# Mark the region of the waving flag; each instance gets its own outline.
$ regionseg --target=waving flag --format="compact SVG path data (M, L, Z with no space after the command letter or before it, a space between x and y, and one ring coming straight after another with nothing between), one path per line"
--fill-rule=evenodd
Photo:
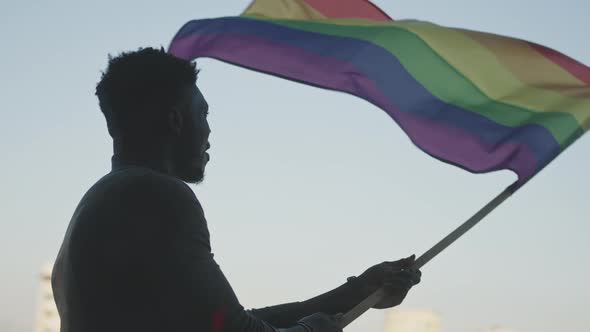
M590 68L554 50L525 41L486 33L444 27L414 20L394 21L378 8L366 0L255 0L241 16L190 21L181 28L170 45L169 52L185 59L210 57L269 74L320 87L349 93L367 100L385 111L396 121L419 148L438 159L477 173L508 169L517 173L520 187L590 128Z

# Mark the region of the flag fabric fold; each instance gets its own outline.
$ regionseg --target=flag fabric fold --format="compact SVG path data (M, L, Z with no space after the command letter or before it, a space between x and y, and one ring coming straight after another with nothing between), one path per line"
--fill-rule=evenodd
M200 57L210 57L251 69L311 85L352 94L368 101L382 109L396 121L419 148L438 159L476 173L507 169L517 172L519 185L523 184L590 128L590 68L554 50L522 40L461 29L448 28L425 22L410 20L394 21L376 6L365 0L255 0L241 16L190 21L181 28L171 43L169 52L179 57L190 60Z

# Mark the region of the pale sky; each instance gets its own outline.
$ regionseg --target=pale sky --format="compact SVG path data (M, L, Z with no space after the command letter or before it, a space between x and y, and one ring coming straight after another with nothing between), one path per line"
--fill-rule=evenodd
M382 111L364 101L351 96L296 84L204 58L197 63L202 70L198 84L211 105L212 151L205 184L193 187L206 211L216 257L243 305L249 308L307 299L341 284L348 276L359 274L374 263L422 253L516 179L510 171L477 176L431 158L414 147L396 124ZM0 2L0 38L3 42L0 87L2 174L0 196L0 332L31 332L37 303L37 276L42 264L54 259L73 210L84 192L110 168L111 144L93 92L109 54L144 46L166 46L179 27L189 19L237 15L248 5L248 0L136 1L19 1ZM590 256L588 211L590 155L590 137L583 137L469 234L423 268L423 282L413 290L402 307L434 310L442 315L444 332L473 332L499 324L523 332L590 331L590 286ZM586 0L543 1L393 0L375 2L394 18L409 18L519 37L553 47L589 65L588 39L590 3ZM347 328L349 332L383 331L383 311L371 311Z

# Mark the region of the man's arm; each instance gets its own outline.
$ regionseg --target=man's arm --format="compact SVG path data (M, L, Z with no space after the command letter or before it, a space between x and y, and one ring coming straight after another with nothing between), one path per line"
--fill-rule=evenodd
M407 294L410 288L420 282L421 272L410 268L414 261L414 256L392 262L385 262L375 265L368 269L358 277L352 277L344 284L326 293L303 302L297 302L251 310L254 315L278 327L289 326L301 318L315 312L322 312L332 315L339 313L346 313L364 300L377 289L383 287L387 290L387 295L374 307L381 309L393 307L400 304Z
M162 178L149 179L150 184L140 189L144 198L144 209L150 212L143 213L143 222L147 224L151 239L144 241L146 250L143 263L152 281L151 290L168 331L257 332L308 332L307 327L311 327L314 332L334 332L341 331L336 322L326 315L316 315L304 319L302 325L299 321L305 315L278 329L270 323L244 310L231 287L211 253L209 234L203 212L196 198L188 186L172 179ZM311 314L313 311L305 310Z

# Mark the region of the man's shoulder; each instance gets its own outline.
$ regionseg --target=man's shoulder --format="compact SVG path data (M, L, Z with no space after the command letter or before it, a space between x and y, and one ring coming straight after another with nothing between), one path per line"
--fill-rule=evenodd
M186 183L174 177L156 171L148 168L140 167L127 167L121 169L115 170L105 175L93 185L89 192L96 191L116 195L121 199L134 196L149 198L154 195L157 198L169 200L175 198L181 198L185 200L197 200L193 192Z
M85 219L88 217L115 220L122 219L127 220L136 216L159 215L168 215L172 217L183 215L202 215L203 211L197 198L191 189L183 181L147 168L137 167L126 167L109 173L101 178L89 189L81 200L73 217Z
M145 230L162 225L168 225L165 227L183 227L184 223L194 226L198 224L197 220L204 220L204 214L200 204L192 190L183 181L147 168L137 167L128 167L116 170L104 176L91 187L82 199L75 212L72 221L79 226L85 225L99 229L107 229L116 228L119 232L129 228L133 233L135 228L139 227Z
M192 190L182 181L150 169L137 167L131 167L116 170L104 176L91 187L78 206L70 222L70 226L66 235L66 250L87 253L79 257L93 255L119 262L130 255L143 255L166 243L170 239L177 239L180 234L191 232L197 234L208 234L203 212Z

